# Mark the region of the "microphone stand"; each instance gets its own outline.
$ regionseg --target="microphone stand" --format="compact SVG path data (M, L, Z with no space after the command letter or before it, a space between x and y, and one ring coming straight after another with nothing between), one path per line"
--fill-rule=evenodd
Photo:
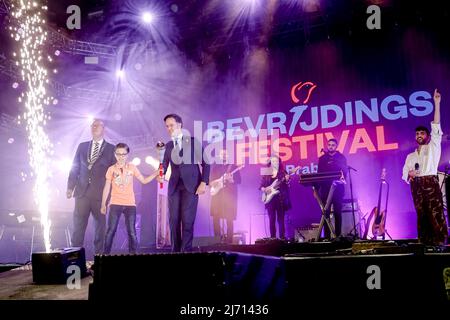
M353 191L351 175L351 170L355 170L353 171L357 172L357 170L350 166L347 166L348 171L349 175L350 188L351 200L352 215L353 223L353 228L351 232L348 234L352 234L354 240L358 238L356 227L355 215L354 200Z

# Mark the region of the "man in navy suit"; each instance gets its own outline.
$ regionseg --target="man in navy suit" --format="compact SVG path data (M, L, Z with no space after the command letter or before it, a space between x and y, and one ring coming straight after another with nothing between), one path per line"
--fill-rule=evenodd
M73 196L75 199L75 206L73 218L73 224L72 247L83 247L85 232L91 212L95 223L95 235L94 240L95 254L99 254L103 253L106 221L106 216L100 213L101 205L102 193L106 178L105 177L107 169L115 163L114 150L114 146L104 140L104 123L100 120L95 120L91 126L92 140L79 144L72 165L68 180L67 189L67 198L69 199Z
M169 114L164 119L167 130L172 140L167 143L163 161L164 175L170 163L171 169L171 175L169 180L168 191L169 221L171 233L172 252L187 252L192 250L193 231L198 202L198 196L205 193L207 184L209 183L210 166L203 156L203 149L200 142L189 136L183 135L182 128L182 121L181 117L175 114ZM161 183L164 177L159 177L158 179ZM203 168L200 172L199 164Z

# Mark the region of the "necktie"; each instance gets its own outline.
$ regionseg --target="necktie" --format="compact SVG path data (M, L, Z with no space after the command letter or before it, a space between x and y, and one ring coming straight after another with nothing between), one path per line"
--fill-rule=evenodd
M181 150L181 140L180 138L176 138L175 141L175 147Z
M94 149L92 154L91 161L92 163L96 161L98 157L99 148L99 144L100 143L96 142L94 144Z

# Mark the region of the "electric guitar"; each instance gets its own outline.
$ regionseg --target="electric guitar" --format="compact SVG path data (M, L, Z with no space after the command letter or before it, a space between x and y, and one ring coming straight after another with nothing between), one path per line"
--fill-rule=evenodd
M387 210L388 199L389 191L389 186L386 180L386 168L382 168L381 181L377 206L373 208L372 212L371 212L367 221L364 235L363 239L367 239L368 230L371 229L373 237L376 240L379 235L384 239L385 233L386 231L385 226ZM386 198L385 209L381 211L381 201L383 185L387 185ZM373 218L373 222L371 228L370 227L370 223Z
M210 193L212 196L216 195L219 191L225 187L225 182L224 184L225 178L225 177L227 173L226 173L219 178L215 180L210 183ZM245 167L243 166L245 165L241 165L229 173L231 176L235 173Z
M262 194L261 199L264 204L266 204L270 202L273 198L276 195L280 192L279 189L282 183L286 181L286 177L284 176L283 178L279 179L278 178L273 181L272 184L267 187L266 186L266 191L263 191ZM297 170L301 168L301 166L298 166L293 169L289 175L291 175L295 174Z

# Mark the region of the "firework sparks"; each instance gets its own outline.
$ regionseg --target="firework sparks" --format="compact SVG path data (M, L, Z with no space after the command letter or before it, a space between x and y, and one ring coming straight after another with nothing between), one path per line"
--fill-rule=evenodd
M25 106L25 111L18 121L25 123L28 136L28 149L30 164L35 176L34 197L41 216L41 224L43 228L45 248L48 253L51 249L50 240L50 230L51 222L48 215L49 207L49 191L48 180L50 176L50 155L52 151L52 146L44 128L50 117L45 111L44 106L49 104L49 98L46 91L47 77L47 71L43 63L43 50L47 37L47 33L44 29L45 21L44 15L47 7L37 0L19 0L11 5L12 15L11 37L20 44L20 54L12 53L16 60L16 64L20 67L22 79L26 85L26 89L19 98L19 102Z

